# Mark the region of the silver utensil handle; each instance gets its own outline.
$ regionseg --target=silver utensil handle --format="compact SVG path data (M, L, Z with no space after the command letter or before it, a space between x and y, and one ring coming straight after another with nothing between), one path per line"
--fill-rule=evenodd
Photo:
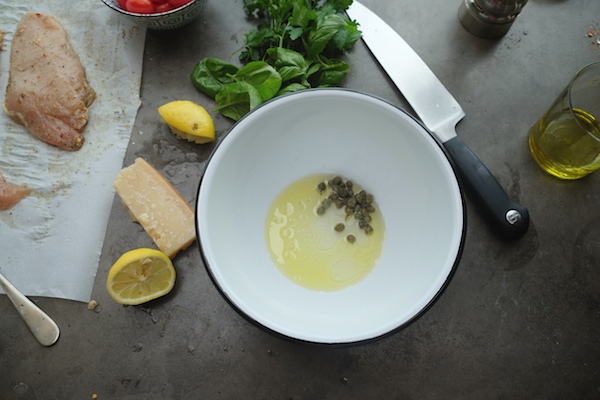
M57 341L60 333L59 329L55 322L43 311L36 305L19 291L0 273L0 284L19 313L38 342L44 346L51 346Z

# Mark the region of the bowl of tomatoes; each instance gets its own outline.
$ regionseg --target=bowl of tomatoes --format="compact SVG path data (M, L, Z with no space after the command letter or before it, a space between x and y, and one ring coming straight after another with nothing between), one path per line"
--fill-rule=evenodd
M150 29L161 30L166 30L178 28L187 24L197 18L205 6L206 0L102 0L103 3L113 10L130 19L140 26Z

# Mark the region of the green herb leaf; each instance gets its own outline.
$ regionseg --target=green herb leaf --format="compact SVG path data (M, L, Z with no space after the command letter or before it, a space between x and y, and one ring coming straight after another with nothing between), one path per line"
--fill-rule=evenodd
M316 82L315 86L320 87L333 87L338 86L348 73L350 69L349 64L341 60L331 59L325 59L323 56L321 59L320 69L317 82Z
M285 94L291 93L303 90L310 88L306 86L299 83L292 83L284 87L278 92L276 96L279 96Z
M279 73L283 82L286 82L291 80L306 81L308 74L308 69L310 65L304 57L298 52L288 49L279 47L275 48L272 48L267 51L269 63L275 67Z
M227 84L234 82L232 76L238 71L238 67L215 58L205 58L197 64L192 72L191 77L192 82L199 90L212 98Z
M264 54L268 48L278 43L278 35L270 28L262 25L261 27L245 32L245 49L240 56L240 60L244 63L261 60Z
M233 77L233 79L239 82L245 82L253 86L259 92L262 102L271 99L280 90L282 79L278 72L270 65L266 62L262 61L253 61L240 68Z
M279 95L313 87L339 86L349 70L349 65L338 58L345 52L349 51L361 36L357 23L348 19L344 13L354 0L243 0L243 6L250 17L256 18L259 22L255 28L246 32L244 46L238 58L243 65L240 69L230 64L216 59L207 59L199 62L192 74L192 81L197 88L216 100L220 113L236 121L259 104Z
M289 18L289 22L292 26L299 27L305 30L313 20L314 22L318 17L317 11L304 5L298 2L294 6L292 14Z
M343 30L346 26L346 22L339 14L331 14L325 16L319 20L318 20L316 28L309 33L307 43L307 50L309 54L314 56L323 52L331 39L341 30Z
M219 111L223 115L233 120L237 121L251 110L261 104L262 104L262 99L257 89L247 82L235 82L225 86L222 90L217 93L215 100L218 106L215 111Z
M329 53L342 53L347 51L351 49L360 38L361 38L362 34L358 28L357 22L347 21L345 26L341 29L336 32L332 39L330 43L331 44L335 45L335 50Z

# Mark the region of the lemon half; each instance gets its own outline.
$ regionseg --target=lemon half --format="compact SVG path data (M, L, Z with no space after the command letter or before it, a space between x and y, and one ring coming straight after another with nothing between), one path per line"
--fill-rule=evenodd
M191 101L185 100L180 100L167 103L158 108L158 112L174 134L186 140L201 144L211 142L215 140L215 131L213 119L207 111L201 106Z
M141 248L124 253L112 266L108 274L106 287L109 294L115 301L121 304L134 305L141 304L165 295L171 291L174 286L176 278L176 272L171 260L166 254L158 250L146 248Z

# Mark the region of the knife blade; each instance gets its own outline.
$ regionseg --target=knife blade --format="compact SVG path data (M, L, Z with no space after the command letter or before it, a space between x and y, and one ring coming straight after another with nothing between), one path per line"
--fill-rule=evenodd
M443 146L458 171L459 178L476 207L495 232L505 239L512 240L520 238L527 232L529 225L529 213L526 207L511 200L507 194L489 170L465 143L456 135L456 125L466 115L460 105L420 57L395 30L377 15L358 1L354 0L346 12L351 19L357 22L362 33L362 38L372 54L411 106L421 121Z

